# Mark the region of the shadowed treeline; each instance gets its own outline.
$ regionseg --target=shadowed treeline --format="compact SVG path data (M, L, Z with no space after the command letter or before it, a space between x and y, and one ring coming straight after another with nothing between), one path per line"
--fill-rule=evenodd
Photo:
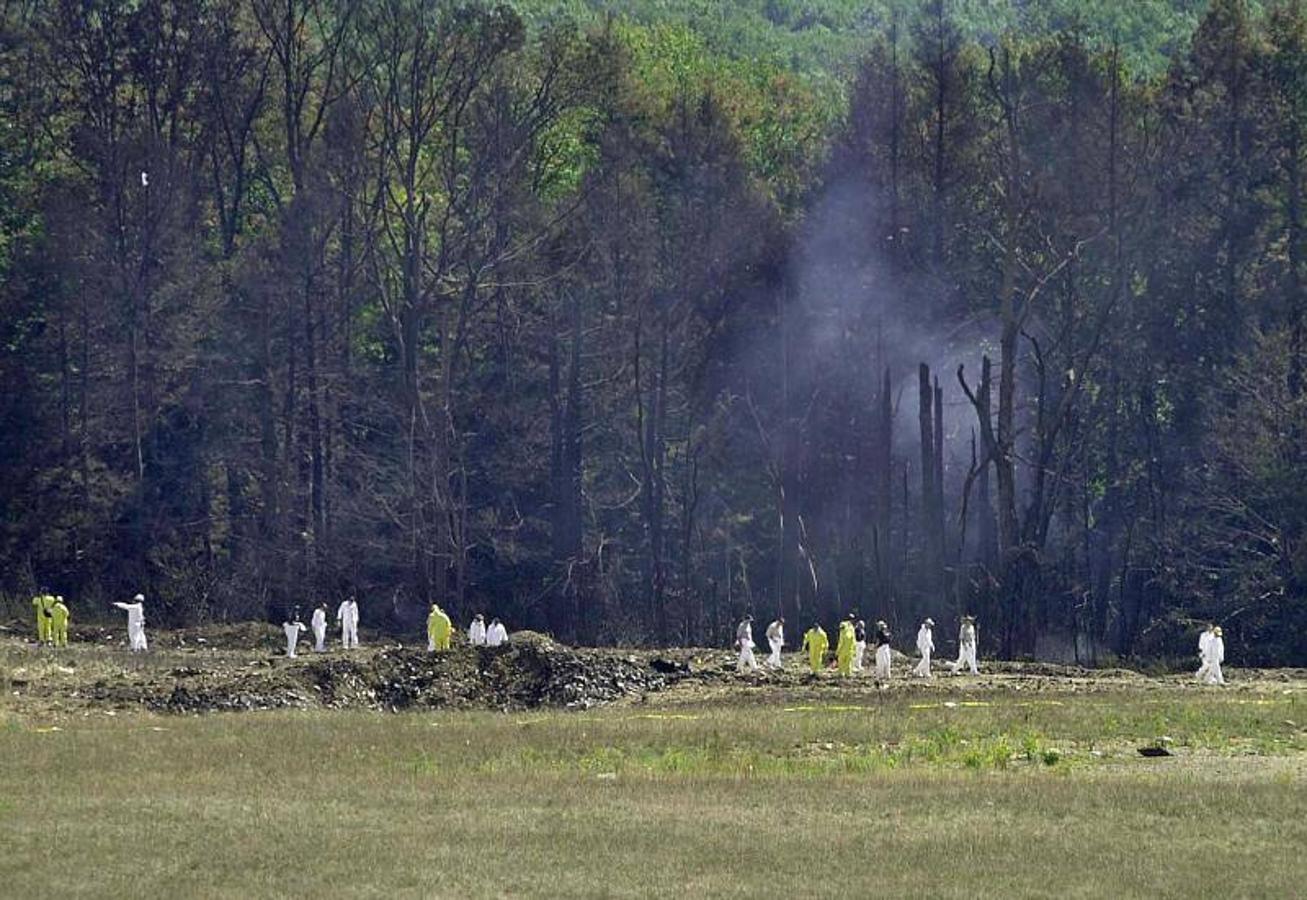
M978 613L986 652L1067 656L1191 656L1199 620L1221 620L1233 656L1247 662L1304 662L1307 499L1299 487L1303 440L1303 129L1307 121L1307 19L1299 3L1214 2L1187 44L1174 38L1178 3L1152 45L1170 64L1135 64L1149 27L1131 19L1129 48L1054 15L1037 31L985 30L940 0L879 12L855 75L833 92L832 75L716 51L690 31L623 17L571 19L440 0L59 0L0 4L0 559L14 597L46 584L88 610L139 588L152 598L155 618L180 622L280 615L283 607L358 591L366 623L413 625L435 599L462 621L481 608L569 640L699 644L725 640L738 613L786 614L792 630L854 610L906 634L928 613L949 632L963 610Z

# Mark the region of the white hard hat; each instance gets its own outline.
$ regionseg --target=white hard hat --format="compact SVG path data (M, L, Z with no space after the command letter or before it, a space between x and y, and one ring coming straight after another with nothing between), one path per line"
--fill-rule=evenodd
M133 599L137 602L143 602L145 598L143 594L137 593Z

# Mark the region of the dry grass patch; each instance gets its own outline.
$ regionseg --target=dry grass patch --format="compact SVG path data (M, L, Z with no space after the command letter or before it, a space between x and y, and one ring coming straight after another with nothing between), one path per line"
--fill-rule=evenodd
M0 731L0 882L11 896L728 896L772 896L837 890L941 896L1292 896L1300 885L1307 830L1301 734L1285 734L1280 707L1222 702L1130 711L1125 697L1111 707L976 707L791 713L745 708L665 711L628 708L593 714L459 714L275 713L182 718L141 715L66 717L54 724L10 717ZM1162 765L1126 755L1124 745L1162 726L1193 746ZM1031 734L1069 748L1069 764L1022 756L1022 741ZM1101 758L1080 753L1110 716L1120 754ZM968 747L1012 749L1005 763L967 764ZM1234 738L1275 751L1252 758L1225 749Z

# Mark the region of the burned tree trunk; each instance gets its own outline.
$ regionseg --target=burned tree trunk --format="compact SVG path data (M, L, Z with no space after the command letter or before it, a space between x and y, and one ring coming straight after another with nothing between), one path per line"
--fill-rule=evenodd
M876 586L880 594L886 594L892 589L891 568L891 524L893 497L892 444L893 438L893 414L890 371L888 366L884 371L877 401L876 419L877 425L874 436L873 463L876 502L873 537L873 546Z
M583 319L579 296L573 295L570 302L566 390L563 389L561 337L556 330L551 346L550 369L551 430L552 546L555 576L559 581L549 613L550 626L556 635L574 641L582 614L580 607L582 600L581 583L583 567L581 401L580 369L582 354Z
M987 568L993 566L997 557L997 537L990 493L990 457L987 449L977 461L977 497L976 508L978 560ZM985 356L982 365L982 375L977 395L977 414L987 422L991 419L991 361Z
M934 495L932 499L932 517L931 524L934 531L939 554L937 565L943 567L947 562L946 533L944 515L944 475L943 460L944 456L943 393L937 377L934 381L934 427L933 431L934 443L933 452L934 474L933 479Z
M921 512L922 530L926 551L921 567L928 590L937 587L939 571L943 558L943 517L940 481L942 477L942 419L938 409L939 389L932 386L929 366L923 362L919 367L919 423L921 435Z

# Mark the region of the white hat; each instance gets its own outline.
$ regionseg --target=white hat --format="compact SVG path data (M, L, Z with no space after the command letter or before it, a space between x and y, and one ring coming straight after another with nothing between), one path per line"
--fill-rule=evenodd
M935 624L932 618L926 617L923 624L930 627L934 627Z
M134 601L139 602L143 602L145 598L143 594L137 593L134 598Z

